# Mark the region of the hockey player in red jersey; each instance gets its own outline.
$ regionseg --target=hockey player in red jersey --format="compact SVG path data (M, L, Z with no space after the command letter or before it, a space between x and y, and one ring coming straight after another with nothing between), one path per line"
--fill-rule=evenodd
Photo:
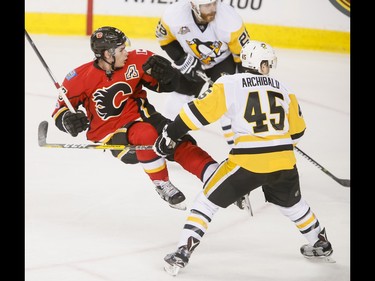
M188 83L172 65L168 60L145 49L125 50L130 41L123 32L115 27L105 26L94 31L90 39L91 49L95 55L95 60L86 63L74 69L67 74L62 84L62 88L76 112L72 113L68 108L63 99L59 98L52 114L56 125L60 130L68 133L75 137L80 133L87 130L86 135L87 139L93 142L112 144L152 145L163 128L170 120L161 115L148 101L145 87L157 92L169 92L177 89L184 83ZM111 150L112 154L126 164L140 163L154 184L158 193L171 207L183 210L187 208L184 203L185 195L170 182L165 158L159 156L152 150L132 151L126 150ZM204 182L216 167L217 163L209 154L197 146L195 140L187 134L179 140L178 147L173 155L167 159L178 162L183 168L196 176Z

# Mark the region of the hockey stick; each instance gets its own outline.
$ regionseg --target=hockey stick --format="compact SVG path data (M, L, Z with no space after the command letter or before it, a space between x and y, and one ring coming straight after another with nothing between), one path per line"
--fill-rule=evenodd
M52 143L47 143L48 121L42 121L38 127L38 143L40 147L51 148L63 148L86 149L97 149L106 150L104 149L113 150L152 150L154 146L150 145L124 145L90 144L86 144Z
M342 179L338 178L331 173L323 167L313 159L297 147L294 148L302 155L315 165L326 174L336 181L337 182L345 187L350 187L350 180L348 179ZM199 71L196 71L197 75L203 79L205 81L211 86L212 86L214 82L203 72ZM252 211L253 210L249 209L251 215L252 215ZM248 201L250 205L250 203L248 199ZM250 207L251 209L251 207L249 204Z
M57 82L48 66L42 56L31 38L25 28L25 34L28 41L38 57L41 62L51 78L56 88L58 89L59 95L64 101L67 106L72 113L76 113L75 109L74 109L69 100L66 96L65 93L66 91L64 87L61 87L59 83Z
M215 83L203 72L198 70L197 72L196 70L196 74L211 86Z
M295 147L295 149L312 163L318 167L321 170L337 182L345 187L350 187L350 180L348 179L341 179L336 177L318 163L313 159L297 147ZM203 79L205 81L211 86L212 86L214 82L203 72L199 71L196 71L197 75ZM252 210L249 210L251 214L252 216Z
M95 144L63 144L55 143L51 144L47 143L48 121L42 121L38 127L38 142L39 146L43 147L54 148L64 148L87 149L98 149L121 150L127 149L130 150L152 150L153 145L117 145ZM25 34L27 39L38 57L51 78L55 86L59 90L59 95L64 101L67 106L72 113L76 113L76 111L71 104L65 93L66 91L64 87L61 87L54 77L50 69L37 48L35 44L25 29Z
M322 171L334 180L340 184L345 187L350 187L350 179L342 179L338 178L335 176L322 166L313 159L300 149L297 147L295 147L295 150L298 152L313 164L316 166Z

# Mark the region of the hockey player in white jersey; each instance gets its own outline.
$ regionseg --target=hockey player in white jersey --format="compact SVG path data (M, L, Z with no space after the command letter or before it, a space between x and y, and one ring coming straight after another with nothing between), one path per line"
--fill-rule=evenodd
M165 106L164 114L167 118L174 119L184 104L192 100L204 91L208 77L213 82L223 75L236 73L242 67L239 56L241 49L250 39L248 32L240 16L233 7L218 0L180 0L167 8L158 23L156 30L156 36L161 47L173 61L176 67L189 79L191 83L181 88L179 92L172 92L168 94ZM229 148L233 146L233 133L230 121L227 117L223 116L219 122ZM234 203L241 209L247 209L253 216L248 193ZM201 73L205 76L207 80L203 80Z
M157 26L156 31L156 36L161 47L173 61L175 65L191 82L188 86L178 92L173 92L168 95L164 113L167 118L174 119L184 103L189 102L201 92L206 84L199 74L204 72L213 82L224 74L232 74L237 71L237 67L241 67L239 56L242 46L250 40L247 30L240 16L233 7L218 0L180 0L172 4L166 9ZM229 120L224 117L221 120L221 125L227 142L230 147L233 143L233 134Z
M155 152L159 155L166 156L173 152L176 141L188 131L198 129L219 119L224 114L231 120L234 133L234 145L228 156L205 183L194 202L184 225L176 251L165 256L165 270L172 275L177 275L178 271L187 265L193 251L200 243L213 217L217 211L230 205L241 196L261 186L267 201L275 205L283 215L290 219L309 243L300 247L301 254L307 258L335 262L331 257L333 251L331 243L328 241L325 229L321 227L319 220L301 194L299 178L294 151L294 147L304 134L306 125L296 96L284 86L282 82L268 75L270 70L276 67L277 58L272 47L266 43L252 40L241 50L242 65L247 72L220 77L212 87L184 106L173 122L166 125L154 145Z

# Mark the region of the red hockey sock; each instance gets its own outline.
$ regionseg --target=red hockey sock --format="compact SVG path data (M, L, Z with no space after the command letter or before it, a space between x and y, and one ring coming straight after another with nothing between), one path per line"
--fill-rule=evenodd
M174 160L182 166L186 170L198 177L202 181L204 173L207 167L212 164L217 162L204 150L188 141L184 141L176 148L174 156Z

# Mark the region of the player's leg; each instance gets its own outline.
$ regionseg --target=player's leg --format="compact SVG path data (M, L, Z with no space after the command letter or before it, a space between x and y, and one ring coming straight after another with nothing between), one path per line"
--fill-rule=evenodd
M187 208L184 203L185 197L183 193L170 182L166 161L163 157L158 156L153 150L137 150L136 155L139 162L142 166L144 170L155 185L156 190L162 199L168 202L171 207L184 210ZM135 122L127 129L127 138L130 144L141 145L152 145L155 141L158 135L157 131L151 124L144 122Z
M272 177L275 179L268 184L262 187L265 194L266 200L276 205L284 216L288 217L296 226L300 232L307 240L309 243L304 245L299 249L304 257L309 258L319 257L331 262L335 261L329 257L333 251L331 243L328 241L325 228L322 229L318 219L307 202L303 199L301 195L298 171L296 166L291 170L285 170L273 173Z

